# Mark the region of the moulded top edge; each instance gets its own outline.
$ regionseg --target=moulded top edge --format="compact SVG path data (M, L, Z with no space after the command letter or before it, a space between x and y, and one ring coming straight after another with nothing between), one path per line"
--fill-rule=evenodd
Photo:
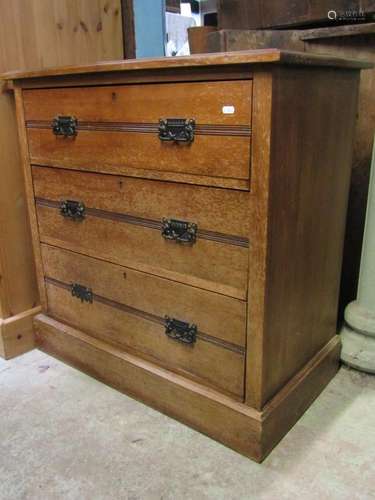
M105 61L87 65L67 66L27 71L15 71L1 74L0 79L7 80L19 80L32 78L55 77L59 76L115 72L145 70L157 70L179 68L195 68L199 67L256 64L283 64L313 66L325 66L358 69L373 68L372 63L366 61L306 53L271 49L248 50L243 51L202 54L190 56L134 59L111 61Z

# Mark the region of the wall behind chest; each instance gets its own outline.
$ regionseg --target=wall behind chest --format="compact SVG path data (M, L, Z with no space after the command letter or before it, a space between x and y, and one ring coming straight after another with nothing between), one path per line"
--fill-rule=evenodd
M101 60L120 59L124 57L122 12L120 0L0 0L0 73L13 70L24 70L57 66L94 63ZM21 164L19 156L15 113L12 93L6 90L0 81L0 225L0 357L11 358L28 350L33 347L32 317L39 311L39 302L34 269L29 226L27 216Z
M91 63L102 60L122 59L124 54L122 24L121 0L11 0L0 0L0 72L22 69L42 68L56 66Z

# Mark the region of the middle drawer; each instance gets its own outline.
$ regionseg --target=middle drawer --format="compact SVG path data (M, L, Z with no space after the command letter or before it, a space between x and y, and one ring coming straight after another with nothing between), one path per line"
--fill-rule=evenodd
M194 186L181 184L34 166L33 173L40 237L42 242L68 249L142 271L244 300L247 295L248 269L248 192Z

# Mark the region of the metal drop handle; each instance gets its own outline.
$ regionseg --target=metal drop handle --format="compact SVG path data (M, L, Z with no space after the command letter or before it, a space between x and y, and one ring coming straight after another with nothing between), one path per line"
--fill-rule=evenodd
M162 226L161 233L163 238L176 241L176 242L181 243L193 244L196 242L197 236L198 227L196 223L172 219L162 218Z
M196 342L197 328L196 324L191 324L172 318L165 316L165 332L168 337L180 342L187 344L192 344Z
M77 127L78 123L76 118L72 116L58 116L53 119L51 126L54 135L59 136L68 137L72 137L77 135Z
M162 141L167 141L179 143L191 143L194 141L195 125L195 119L166 118L168 119L159 119L158 137Z
M62 200L60 203L60 214L64 217L69 218L80 221L85 218L85 212L86 208L83 202L72 200Z

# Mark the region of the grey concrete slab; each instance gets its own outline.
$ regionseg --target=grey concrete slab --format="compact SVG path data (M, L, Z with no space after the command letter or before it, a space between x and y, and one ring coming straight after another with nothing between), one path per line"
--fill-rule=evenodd
M31 499L97 500L112 499L134 500L139 499L188 500L223 499L319 499L362 500L375 498L375 377L343 368L312 406L262 465L258 465L208 438L38 351L34 351L12 361L0 361L0 500Z

